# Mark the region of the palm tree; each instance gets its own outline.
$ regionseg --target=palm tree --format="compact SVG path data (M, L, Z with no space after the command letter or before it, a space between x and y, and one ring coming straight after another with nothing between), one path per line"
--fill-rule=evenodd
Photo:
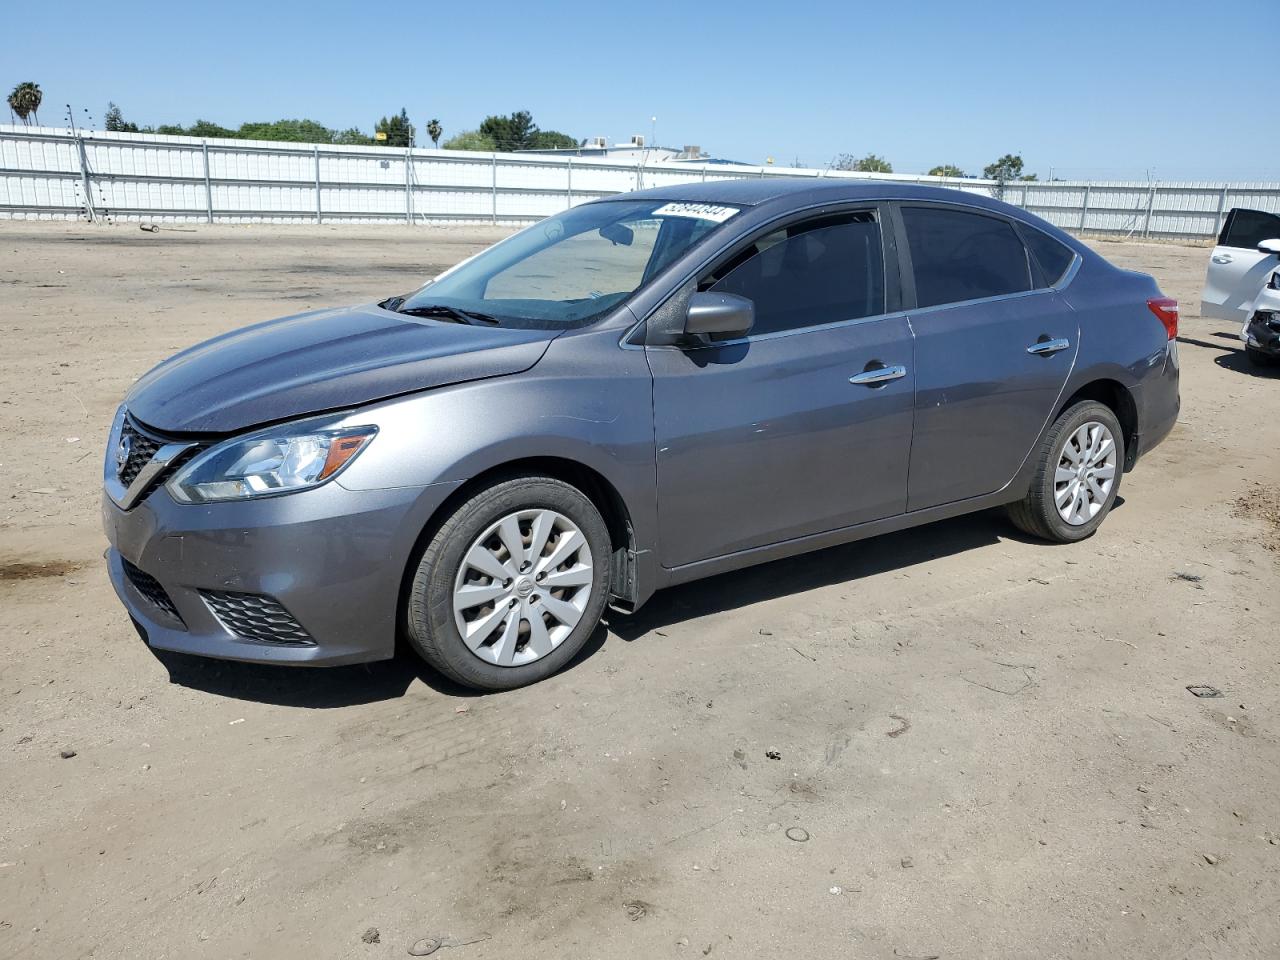
M42 100L42 92L36 83L28 81L17 84L9 96L7 101L12 113L16 114L25 124L29 124L28 116L32 117L38 125L38 108Z
M443 128L437 119L431 119L426 128L428 135L432 141L434 146L438 147L440 138L443 132Z
M17 85L7 98L7 102L12 115L16 114L19 119L21 119L24 124L28 123L28 119L29 111L21 94L21 85Z

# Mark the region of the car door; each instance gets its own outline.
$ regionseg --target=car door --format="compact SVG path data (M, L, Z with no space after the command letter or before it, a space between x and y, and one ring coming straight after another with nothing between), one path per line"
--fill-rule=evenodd
M1020 227L1003 217L963 205L902 204L897 211L902 223L907 311L915 337L915 416L907 510L914 511L995 492L1011 481L1055 409L1078 348L1078 325L1072 310L1053 286L1073 265L1076 254L1048 235L1034 230L1036 244L1046 243L1045 260L1058 251L1050 274L1028 252Z
M1263 240L1280 239L1280 216L1264 212L1233 207L1229 212L1210 258L1200 309L1201 316L1244 323L1250 317L1254 300L1279 262L1276 256L1258 251L1257 244Z
M904 512L913 394L911 333L898 305L897 257L887 257L882 209L870 206L771 228L732 253L698 280L697 288L747 297L754 302L756 321L748 335L729 341L646 347L653 383L661 563L674 567Z

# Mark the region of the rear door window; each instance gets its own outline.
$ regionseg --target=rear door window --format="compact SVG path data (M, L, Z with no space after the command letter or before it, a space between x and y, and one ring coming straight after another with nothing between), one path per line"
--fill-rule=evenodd
M1255 249L1260 241L1271 239L1280 239L1280 216L1264 212L1239 208L1234 208L1229 213L1219 237L1218 245L1237 248Z
M1026 249L1010 222L994 217L953 209L904 205L901 209L913 268L917 306L924 307L1018 293L1032 289L1030 268Z
M792 225L765 235L701 281L700 289L746 297L754 302L755 318L752 335L778 332L877 315L885 312L884 262L880 225L875 211L865 211L834 216Z

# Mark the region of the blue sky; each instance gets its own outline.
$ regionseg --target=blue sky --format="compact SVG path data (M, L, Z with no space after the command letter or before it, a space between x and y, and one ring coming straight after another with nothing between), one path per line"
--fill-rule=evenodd
M1029 171L1067 178L1280 179L1280 136L1271 88L1280 6L1275 0L1238 0L1224 7L1189 1L1086 0L1002 5L945 2L816 0L806 3L641 0L637 3L482 0L470 3L382 2L120 3L29 4L0 59L0 88L35 79L46 93L40 120L61 125L67 101L100 121L109 99L140 125L208 119L233 127L243 121L301 117L370 131L378 116L406 107L423 143L427 119L438 116L448 136L475 127L484 115L528 108L541 128L620 140L649 130L652 115L663 145L699 144L714 155L753 162L825 166L836 153L881 153L901 172L921 172L938 163L955 163L972 174L1004 152L1022 153Z

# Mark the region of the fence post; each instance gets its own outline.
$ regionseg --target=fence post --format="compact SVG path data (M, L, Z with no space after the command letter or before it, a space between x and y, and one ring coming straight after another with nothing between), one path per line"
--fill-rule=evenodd
M567 178L566 195L567 207L572 207L573 203L572 198L572 156L567 159Z
M1215 239L1220 234L1223 226L1223 220L1225 211L1229 185L1224 184L1220 193L1214 232Z
M497 160L496 153L491 156L491 222L496 225L497 213Z
M411 226L413 221L412 198L411 180L412 158L411 148L406 148L405 153L405 206L406 224Z
M1150 228L1157 186L1153 180L1149 193L1143 232L1143 237L1148 239L1150 232Z
M84 194L86 211L91 222L97 223L96 211L92 199L86 150L83 137L77 134L76 141L78 149L81 173L82 187Z
M320 155L318 146L313 146L314 162L315 186L316 224L322 223L321 194L320 161Z
M1086 184L1082 204L1080 218L1079 231L1084 234L1086 227L1086 223L1090 197L1091 188L1091 184Z
M202 147L206 201L206 219L209 224L213 224L213 212L210 170L208 147L207 141L202 141Z

